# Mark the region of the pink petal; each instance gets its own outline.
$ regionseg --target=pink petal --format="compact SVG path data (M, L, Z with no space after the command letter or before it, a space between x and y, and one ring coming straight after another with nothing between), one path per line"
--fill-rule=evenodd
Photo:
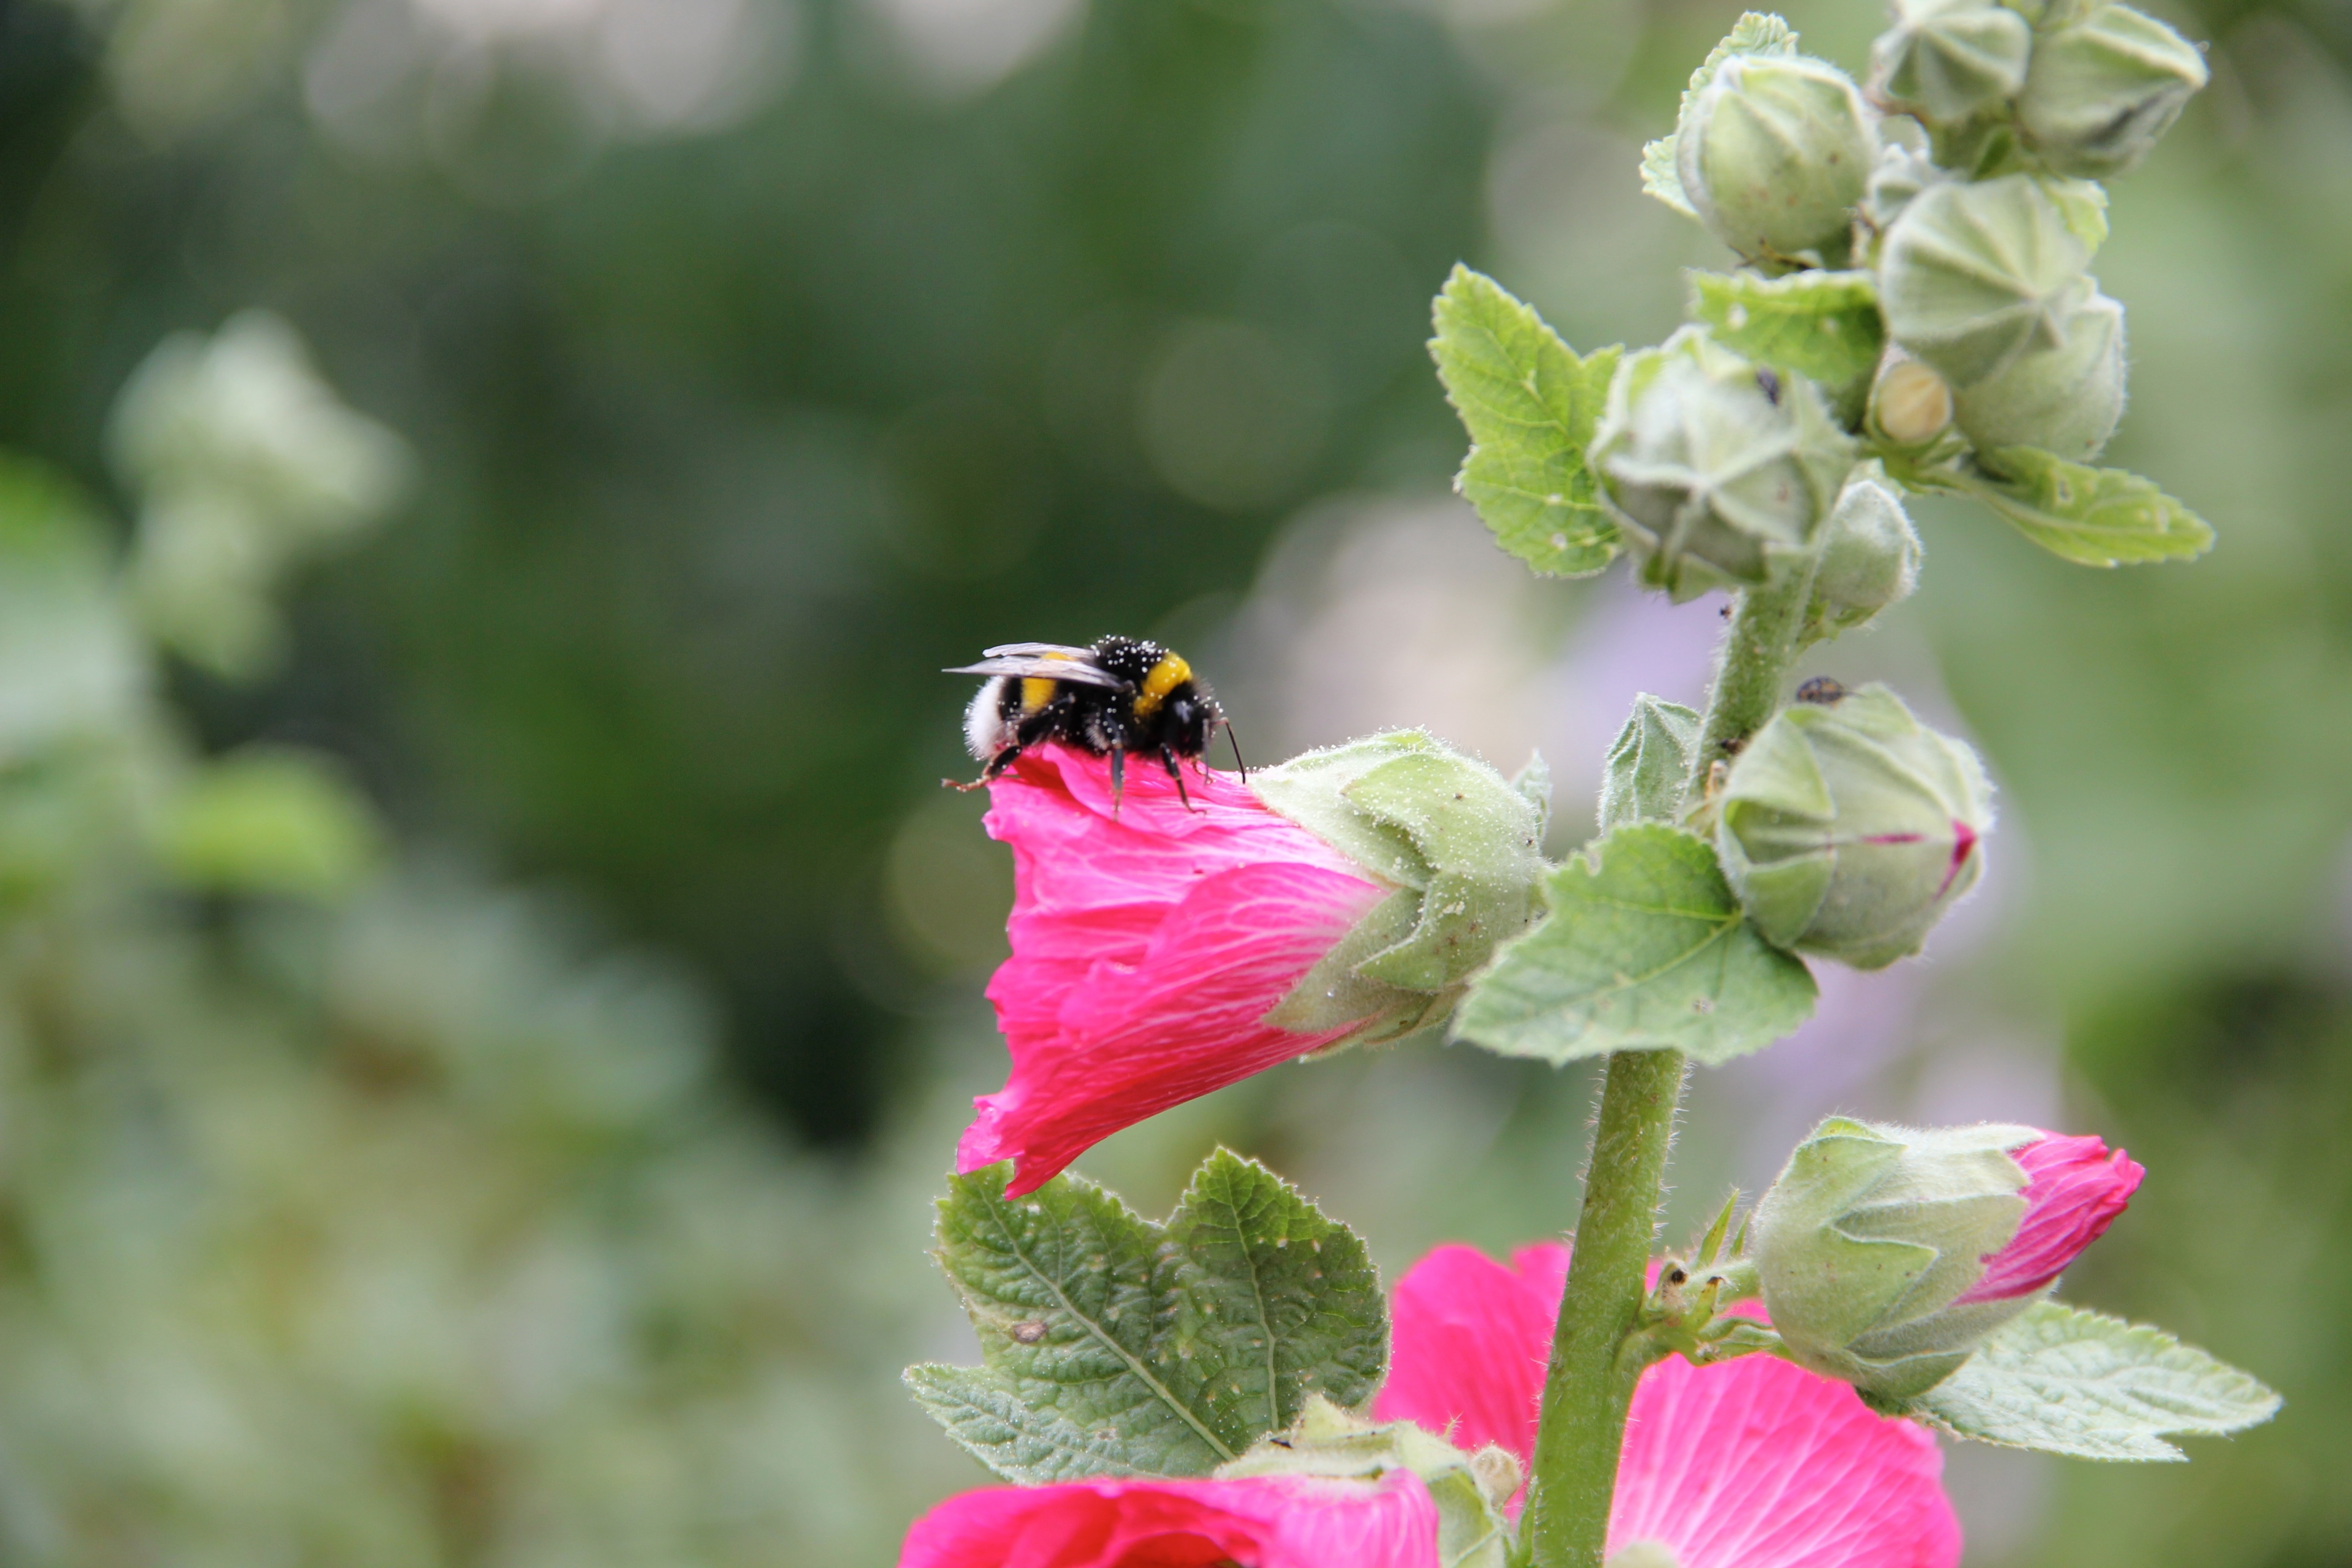
M1408 1420L1450 1438L1465 1451L1497 1443L1527 1461L1531 1458L1538 1405L1569 1256L1566 1246L1551 1242L1521 1248L1508 1268L1467 1246L1441 1245L1401 1277L1392 1294L1391 1370L1372 1408L1378 1420Z
M2035 1293L2050 1284L2123 1213L2145 1173L2119 1149L2110 1152L2099 1137L2049 1134L2011 1152L2030 1178L2022 1194L2027 1205L2015 1236L2006 1247L1986 1259L1986 1272L1954 1304L2013 1299Z
M1014 848L1016 895L1008 931L1014 951L987 987L1013 1059L1006 1088L975 1101L978 1114L958 1147L959 1170L969 1172L1010 1157L1018 1163L1010 1194L1033 1191L1102 1137L1166 1109L1340 1039L1348 1030L1300 1035L1264 1024L1264 1017L1384 893L1357 867L1321 840L1264 807L1244 785L1217 773L1187 776L1194 809L1187 811L1164 773L1132 766L1115 816L1106 761L1058 746L1027 755L992 785L988 830Z
M913 1524L902 1550L899 1568L1205 1568L1230 1562L1246 1568L1432 1568L1436 1562L1437 1511L1423 1485L1409 1471L1393 1471L1375 1483L1291 1476L1222 1480L1098 1479L1037 1488L989 1488L950 1498Z
M1718 1365L1697 1368L1675 1356L1645 1372L1633 1400L1609 1533L1610 1552L1644 1539L1666 1545L1681 1568L1953 1568L1961 1554L1960 1529L1940 1484L1941 1455L1933 1437L1916 1424L1871 1413L1852 1388L1762 1353Z

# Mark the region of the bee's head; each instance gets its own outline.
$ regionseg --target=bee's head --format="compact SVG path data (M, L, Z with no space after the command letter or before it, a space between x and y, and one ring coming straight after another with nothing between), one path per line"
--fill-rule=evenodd
M1198 756L1205 752L1212 735L1223 721L1223 711L1213 697L1196 683L1190 682L1171 696L1167 707L1170 745L1181 755Z

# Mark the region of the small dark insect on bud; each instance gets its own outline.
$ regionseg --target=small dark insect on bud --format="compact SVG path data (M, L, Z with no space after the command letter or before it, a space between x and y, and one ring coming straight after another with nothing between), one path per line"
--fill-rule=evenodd
M1673 1286L1679 1286L1688 1282L1689 1275L1680 1265L1674 1265L1667 1269L1664 1278L1666 1284Z
M1847 688L1832 677L1818 676L1810 679L1801 684L1795 694L1795 700L1803 703L1830 707L1839 702L1848 695Z
M1755 374L1758 384L1770 403L1777 406L1780 401L1781 384L1777 373L1768 366L1758 367Z
M1034 1344L1043 1340L1046 1333L1047 1324L1042 1321L1028 1321L1017 1324L1011 1330L1012 1337L1018 1342L1024 1345Z

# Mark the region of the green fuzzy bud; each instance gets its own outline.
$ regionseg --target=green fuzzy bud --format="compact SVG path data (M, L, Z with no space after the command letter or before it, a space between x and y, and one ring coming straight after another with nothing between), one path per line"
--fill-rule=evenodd
M1801 265L1842 267L1850 252L1852 219L1876 155L1871 115L1851 79L1828 62L1792 55L1741 55L1724 59L1704 89L1687 100L1676 131L1676 169L1683 192L1707 229L1747 259L1773 271Z
M2084 279L2077 285L2058 346L2035 348L1957 396L1956 416L1960 428L1981 452L2019 446L2041 448L2074 462L2095 459L2112 436L2124 410L2126 390L2124 307L2098 291L2095 280Z
M1892 26L1873 47L1874 92L1885 102L1933 122L1956 122L2015 95L2025 83L2033 35L2025 18L1994 0L1894 0Z
M1819 559L1802 637L1809 644L1864 625L1883 610L1909 596L1915 587L1922 553L1921 543L1895 492L1877 480L1874 464L1849 482L1822 530Z
M1862 211L1881 235L1891 227L1912 199L1931 185L1950 181L1955 176L1935 163L1926 135L1915 121L1906 118L1889 120L1882 124L1882 149L1867 184Z
M1804 550L1853 466L1855 448L1810 382L1758 366L1712 341L1700 329L1686 326L1658 348L1630 355L1620 364L1591 453L1608 502L1649 581L1685 600L1715 586L1766 582L1778 556Z
M1887 688L1873 684L1823 704L1799 704L1773 717L1738 756L1718 798L1717 852L1726 876L1760 934L1778 947L1832 958L1858 969L1876 969L1919 950L1934 923L1974 884L1982 868L1981 837L1990 826L1990 784L1969 747L1924 727Z
M2209 72L2200 51L2166 24L2126 5L2106 5L2041 38L2033 48L2032 65L2015 109L2019 124L2030 144L2048 166L2062 174L2091 179L2113 178L2136 165L2179 118L2189 98L2207 84Z
M1956 387L1964 388L1993 374L2034 347L2060 347L2074 288L2088 263L2089 249L2067 222L2065 213L2036 179L2021 173L1976 184L1935 184L1910 199L1886 237L1881 261L1881 297L1889 331L1906 351L1939 370Z
M1989 1335L2032 1307L2039 1295L1953 1306L1983 1274L1983 1259L2010 1244L2024 1214L2027 1174L2008 1152L2042 1136L2033 1128L1996 1125L1916 1131L1832 1117L1798 1147L1753 1214L1749 1251L1770 1321L1794 1360L1816 1372L1845 1381L1885 1404L1915 1397L1951 1374Z
M1874 384L1868 407L1869 427L1876 437L1897 447L1920 448L1942 435L1954 422L1955 400L1949 385L1931 366L1898 353L1888 356Z

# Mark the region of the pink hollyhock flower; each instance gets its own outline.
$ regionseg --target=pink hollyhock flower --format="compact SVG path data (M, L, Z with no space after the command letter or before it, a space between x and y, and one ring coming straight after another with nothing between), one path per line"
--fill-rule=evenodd
M1422 1481L1409 1471L1396 1469L1374 1482L1287 1475L1219 1480L1102 1479L1034 1488L991 1487L950 1498L913 1524L902 1550L899 1568L1204 1568L1230 1563L1244 1568L1433 1568L1437 1562L1438 1511Z
M2040 1140L2009 1152L2030 1178L2021 1194L2027 1205L2013 1238L1998 1252L1986 1257L1984 1274L1954 1301L1955 1306L2034 1295L2050 1284L2123 1213L2144 1175L2144 1169L2119 1149L2111 1152L2096 1135L2070 1136L2045 1132Z
M1017 1163L1008 1196L1034 1190L1098 1140L1164 1110L1346 1037L1349 1028L1300 1035L1267 1024L1264 1018L1386 892L1347 856L1267 808L1238 781L1213 771L1190 782L1191 810L1165 774L1132 768L1115 804L1106 761L1058 745L1028 752L992 784L986 829L1015 853L1015 901L1007 928L1013 952L987 987L1013 1058L1006 1087L975 1101L978 1115L959 1143L958 1169L965 1173L1009 1158Z
M1607 1542L1611 1554L1640 1542L1662 1546L1681 1568L1953 1568L1960 1554L1960 1529L1940 1485L1941 1457L1930 1434L1913 1423L1873 1414L1850 1386L1764 1354L1703 1368L1673 1357L1644 1373L1633 1402ZM1531 1463L1542 1384L1569 1256L1564 1245L1523 1247L1507 1268L1468 1247L1441 1247L1405 1274L1394 1292L1391 1378L1374 1404L1374 1415L1451 1432L1460 1447L1499 1443Z

